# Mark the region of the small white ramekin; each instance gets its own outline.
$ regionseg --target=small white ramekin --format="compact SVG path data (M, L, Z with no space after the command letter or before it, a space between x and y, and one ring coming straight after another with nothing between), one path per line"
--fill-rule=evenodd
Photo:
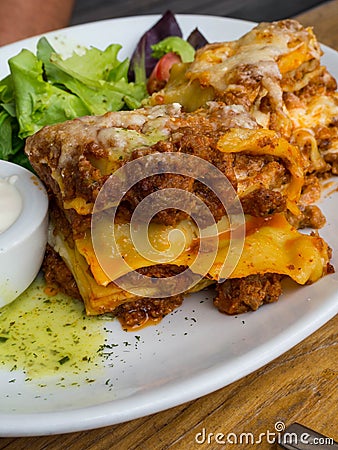
M15 176L16 180L14 184L22 199L22 209L20 215L10 227L0 234L0 307L9 303L19 296L32 282L35 278L39 271L43 260L47 239L48 217L48 199L46 191L40 180L32 173L28 170L18 165L6 161L0 160L0 177L5 179L9 177Z

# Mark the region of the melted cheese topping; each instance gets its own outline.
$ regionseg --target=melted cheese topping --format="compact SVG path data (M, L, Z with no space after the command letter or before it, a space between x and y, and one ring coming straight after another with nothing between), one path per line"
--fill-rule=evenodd
M314 126L314 124L319 125L329 125L334 117L338 117L338 93L335 93L329 96L315 96L307 103L288 110L296 129L297 128L310 128Z
M258 76L265 77L265 81L273 79L280 80L281 76L276 59L281 54L287 51L287 40L282 46L272 45L267 46L265 43L252 44L241 46L241 52L235 53L239 45L231 43L225 44L220 44L216 47L212 45L196 56L195 60L190 66L186 74L187 78L193 80L197 78L201 81L202 85L210 85L221 91L227 88L228 84L227 79L227 74L239 66L244 65L253 65L256 67ZM280 89L277 83L271 83L271 89Z
M210 84L220 91L226 89L228 85L225 81L229 72L234 72L240 67L250 65L255 67L255 75L262 77L263 82L275 99L279 95L280 89L278 82L284 73L295 70L303 63L314 58L319 59L321 51L310 28L303 28L291 21L275 23L261 23L248 33L236 41L207 45L197 52L194 62L189 67L186 74L187 78L192 80L196 78L202 79L202 84Z
M291 111L285 106L283 92L297 92L322 75L324 68L319 65L322 52L311 28L304 28L296 21L286 20L278 22L260 24L236 41L209 44L198 50L192 63L175 67L165 88L151 97L150 104L167 103L179 100L187 111L192 111L211 99L225 99L226 103L243 103L262 127L274 129L289 139L293 128L328 124L337 114L337 104L335 98L325 95L313 94L313 100L307 105ZM264 99L268 101L269 109L261 106Z

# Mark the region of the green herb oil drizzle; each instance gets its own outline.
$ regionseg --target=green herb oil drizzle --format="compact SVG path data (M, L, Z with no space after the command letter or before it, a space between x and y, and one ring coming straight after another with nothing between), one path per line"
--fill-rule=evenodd
M85 315L83 303L60 294L49 296L44 292L45 286L42 277L38 277L28 289L12 303L0 309L0 369L24 371L29 379L45 377L47 375L54 375L77 374L90 371L99 368L102 364L102 359L98 350L102 347L105 337L103 322L96 317L90 317Z

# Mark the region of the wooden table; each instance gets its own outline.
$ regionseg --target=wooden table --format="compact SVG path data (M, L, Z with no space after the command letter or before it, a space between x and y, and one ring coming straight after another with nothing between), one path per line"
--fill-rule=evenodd
M150 450L161 449L182 450L202 448L218 449L223 447L213 440L211 444L198 444L195 439L196 435L202 442L201 432L205 429L207 433L253 433L257 436L268 431L274 432L275 422L282 421L287 425L297 421L326 435L338 440L338 356L337 343L338 317L336 316L320 329L286 353L255 372L224 388L201 398L153 415L117 425L94 430L53 436L21 438L0 438L0 449L13 450L58 450L62 449L81 450L126 450L139 449ZM334 0L311 10L297 17L304 25L313 25L320 41L338 50L338 0ZM277 444L270 444L264 438L262 444L238 445L227 445L227 448L273 449L277 448Z

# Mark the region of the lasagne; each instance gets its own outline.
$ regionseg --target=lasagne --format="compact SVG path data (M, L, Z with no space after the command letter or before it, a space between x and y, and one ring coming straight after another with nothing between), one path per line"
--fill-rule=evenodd
M329 245L316 233L300 233L299 228L309 226L320 229L325 220L315 204L320 192L319 177L337 171L335 156L337 133L335 118L337 103L334 80L319 63L320 49L311 31L292 21L260 25L243 38L231 43L210 44L198 51L194 63L173 65L170 81L163 90L153 95L147 105L135 111L110 112L100 117L89 116L44 128L26 140L26 152L34 169L48 188L50 199L50 236L44 264L46 282L83 301L88 314L112 313L127 327L141 326L147 321L158 320L181 304L185 295L211 285L215 287L215 306L222 312L234 314L256 309L263 304L276 301L281 293L281 280L287 276L300 285L314 282L332 271ZM193 195L207 207L218 226L218 247L212 264L196 283L181 292L176 285L164 297L150 291L136 293L122 287L120 282L126 274L113 253L108 260L114 270L108 272L101 267L93 245L92 226L95 204L107 180L125 166L146 156L155 156L162 168L159 173L141 180L124 194L111 225L119 250L132 273L154 278L177 280L176 276L187 270L195 271L192 262L200 247L201 239L195 221L189 212L189 206L183 211L174 207L160 210L152 219L147 232L149 241L160 251L167 248L171 233L177 230L184 235L185 243L178 256L171 261L154 264L135 250L130 233L130 222L139 204L150 195L165 189L180 189ZM227 212L215 194L198 179L167 172L164 165L167 155L190 155L212 164L226 177L239 200L244 218L244 243L236 265L230 274L225 278L222 269L233 239L228 230Z
M296 227L320 227L326 222L316 205L309 205L320 198L320 184L318 179L338 172L338 97L336 81L321 63L322 51L311 28L304 28L298 21L288 19L277 22L259 24L236 41L212 43L198 50L193 63L177 64L172 67L170 79L165 88L153 94L148 102L153 105L180 101L185 111L192 111L211 100L221 101L229 105L242 105L263 128L275 131L300 149L305 179L300 205L302 214L295 217L288 215Z

